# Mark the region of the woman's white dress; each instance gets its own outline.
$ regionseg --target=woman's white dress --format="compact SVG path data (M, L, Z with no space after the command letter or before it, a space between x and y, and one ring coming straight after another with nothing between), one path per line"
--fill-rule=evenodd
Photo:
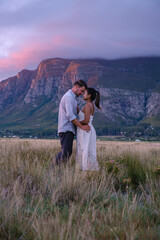
M82 170L98 170L98 164L96 152L96 132L92 124L93 118L92 114L90 117L90 119L88 125L90 126L90 130L91 131L87 132L83 130L78 127L77 130L77 149L76 160ZM79 121L85 120L84 119L85 115L81 110L79 113Z

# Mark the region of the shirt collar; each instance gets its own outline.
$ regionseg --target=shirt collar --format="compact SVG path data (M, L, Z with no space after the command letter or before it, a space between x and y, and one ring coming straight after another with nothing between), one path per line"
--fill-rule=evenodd
M77 98L76 94L70 89L69 91L72 96L76 98Z

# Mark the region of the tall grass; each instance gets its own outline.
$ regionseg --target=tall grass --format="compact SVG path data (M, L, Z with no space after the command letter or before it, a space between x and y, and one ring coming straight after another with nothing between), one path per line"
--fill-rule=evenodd
M55 239L87 239L91 240L98 239L126 239L130 240L135 239L153 239L157 240L160 236L160 177L159 173L160 157L160 144L156 143L131 143L109 142L97 142L98 159L100 167L100 171L92 172L84 172L79 170L75 162L75 144L73 154L70 161L67 165L57 166L49 170L51 163L60 149L59 142L54 140L5 140L1 139L0 145L0 239L27 239L25 240L40 239L48 240Z

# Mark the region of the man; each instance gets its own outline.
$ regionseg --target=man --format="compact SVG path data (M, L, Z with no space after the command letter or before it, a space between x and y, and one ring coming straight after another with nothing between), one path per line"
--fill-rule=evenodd
M56 157L56 163L58 164L62 162L66 162L69 157L71 156L74 136L76 132L75 129L75 125L86 131L90 131L90 127L87 125L83 125L78 121L77 116L77 97L78 97L83 94L87 86L86 82L82 80L77 80L79 81L76 81L71 89L65 93L60 102L58 120L58 131L60 139L61 146L61 150Z

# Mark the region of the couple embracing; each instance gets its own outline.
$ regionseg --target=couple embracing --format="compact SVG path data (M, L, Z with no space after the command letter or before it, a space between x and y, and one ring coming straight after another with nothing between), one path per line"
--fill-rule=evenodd
M67 162L72 153L72 149L74 136L77 132L77 145L76 160L79 165L80 169L85 170L98 170L98 164L96 154L96 133L94 128L92 124L94 112L95 111L94 102L95 99L95 104L97 108L100 108L99 104L100 100L100 96L98 92L93 88L88 88L86 82L82 80L79 80L74 83L73 87L64 94L60 102L58 120L58 131L60 139L61 146L61 150L56 157L56 164L59 164L63 162ZM80 112L77 103L77 98L81 95L83 95L83 99L87 102L85 105Z

